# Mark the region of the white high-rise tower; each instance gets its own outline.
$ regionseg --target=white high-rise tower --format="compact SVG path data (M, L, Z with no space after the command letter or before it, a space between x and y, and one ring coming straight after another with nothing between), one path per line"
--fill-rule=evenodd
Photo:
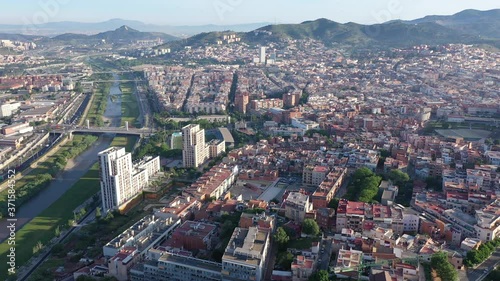
M116 209L135 197L149 184L149 179L160 171L160 161L159 157L154 157L148 156L143 159L134 165L132 162L132 155L126 152L125 148L111 147L98 153L98 160L100 168L100 180L102 203L102 209L103 213Z
M260 47L259 52L259 60L261 64L265 64L266 62L266 47Z
M196 168L203 164L207 160L209 156L209 151L208 147L205 142L205 133L203 129L200 129L199 125L191 124L182 128L183 152L183 167L192 167Z

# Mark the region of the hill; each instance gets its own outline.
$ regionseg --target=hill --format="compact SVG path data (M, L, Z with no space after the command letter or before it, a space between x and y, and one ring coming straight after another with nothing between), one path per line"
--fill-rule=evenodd
M412 21L393 21L380 24L368 25L353 23L339 23L324 18L312 21L308 21L298 24L288 24L268 25L250 32L238 33L237 36L241 37L243 42L250 44L267 44L271 42L278 42L288 39L312 39L321 41L328 45L336 43L360 47L402 47L423 44L429 45L454 43L475 44L488 44L500 48L500 10L483 11L467 10L451 16L430 16ZM214 43L223 35L230 32L210 32L196 35L187 39L166 45L172 48L201 45L207 43Z
M432 22L467 34L475 34L480 36L489 38L500 39L500 9L493 10L486 11L470 10L465 10L450 16L427 16L423 18L411 21L405 23L416 24Z
M147 24L140 21L120 19L111 19L106 21L92 23L68 21L43 23L38 25L34 29L21 25L14 25L0 24L0 32L7 33L17 33L42 35L51 37L67 33L82 34L90 35L113 30L121 26L127 26L131 28L145 32L161 32L184 38L205 32L232 30L238 32L247 32L269 24L270 23L254 23L230 25L199 25L191 26L185 25L181 26L167 25L161 25Z
M89 35L69 33L56 36L52 38L52 40L59 41L71 41L73 44L77 41L85 41L85 43L100 41L104 40L108 43L118 44L122 44L131 43L138 40L154 40L159 38L167 42L177 40L178 38L167 34L156 32L142 32L131 28L127 26L123 26L115 30L104 32L93 35Z
M482 38L478 32L468 31L448 27L432 21L411 24L400 21L395 21L381 24L369 25L362 25L354 23L349 23L343 24L325 19L319 19L319 20L304 22L300 24L276 25L272 25L261 28L252 34L246 37L264 43L267 41L278 41L284 39L312 39L319 40L327 44L336 43L363 46L373 45L390 46L395 47L422 44L472 43L491 43L487 38Z

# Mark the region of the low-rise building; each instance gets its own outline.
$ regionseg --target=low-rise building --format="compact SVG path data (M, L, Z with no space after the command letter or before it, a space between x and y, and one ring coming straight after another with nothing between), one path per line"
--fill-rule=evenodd
M181 221L177 218L173 216L166 218L160 218L154 215L148 215L141 219L122 233L103 246L103 255L106 257L113 257L122 250L127 247L136 247L141 254L145 253L149 249L167 237Z
M265 268L268 258L268 253L271 247L270 242L270 231L261 229L257 227L251 227L247 229L237 227L234 232L222 258L222 281L248 280L259 281L264 280Z
M155 280L159 281L178 280L201 281L221 281L221 264L219 263L203 260L188 256L184 256L179 254L165 252L156 260L151 260L136 266L130 270L130 281L146 281Z
M173 231L172 236L168 241L167 239L166 245L176 248L180 248L185 249L190 251L199 250L210 250L212 247L212 240L216 234L217 225L200 222L191 221L187 221Z
M134 247L125 247L118 253L114 256L108 260L108 266L109 274L113 276L120 281L124 281L129 280L129 271L135 264L139 259L140 255L138 250Z

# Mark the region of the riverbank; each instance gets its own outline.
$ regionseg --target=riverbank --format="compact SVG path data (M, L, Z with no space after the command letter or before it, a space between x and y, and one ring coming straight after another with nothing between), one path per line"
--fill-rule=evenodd
M98 192L100 188L99 184L98 165L93 163L93 165L75 184L69 185L70 188L57 200L34 218L16 233L15 239L16 243L16 266L24 266L34 255L36 245L40 244L43 246L47 245L56 235L57 230L62 231L68 228L69 221L73 218L73 214L72 210L80 206L82 202L89 198ZM7 264L7 253L12 245L8 245L7 240L0 245L0 264ZM7 277L7 271L0 271L0 280L5 280Z

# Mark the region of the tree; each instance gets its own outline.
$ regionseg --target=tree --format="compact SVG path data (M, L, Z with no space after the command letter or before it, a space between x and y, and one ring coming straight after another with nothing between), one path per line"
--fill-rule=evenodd
M444 252L439 252L434 254L433 254L431 258L431 264L432 268L436 270L438 276L443 280L455 281L458 280L458 275L456 270L452 264L448 261L448 257L446 253Z
M52 254L56 256L61 257L64 251L64 247L63 244L59 243L53 246L51 250Z
M287 251L278 252L276 260L276 264L278 264L281 268L283 270L290 270L291 268L291 264L293 261L294 255Z
M96 211L95 216L97 218L101 218L102 214L101 213L101 208L99 207L97 207L95 213Z
M328 207L328 208L332 208L336 210L337 210L339 202L340 199L338 198L334 198L329 202Z
M278 227L278 228L274 236L275 241L278 243L279 248L284 249L286 248L286 246L290 239L283 227Z
M311 281L329 281L329 275L327 271L325 270L320 270L318 271L317 271L310 276L308 280Z
M319 234L320 230L318 224L312 219L305 219L303 223L302 224L302 232L309 235L315 236Z
M230 237L232 234L235 228L235 225L230 220L226 220L223 224L221 230L221 237Z
M352 177L346 193L345 198L349 200L355 200L368 203L368 202L372 202L377 195L381 178L373 173L370 169L364 167L357 170Z
M410 180L410 178L408 174L403 172L399 170L392 170L388 175L389 180L390 180L397 185L400 186L404 185L404 184Z

